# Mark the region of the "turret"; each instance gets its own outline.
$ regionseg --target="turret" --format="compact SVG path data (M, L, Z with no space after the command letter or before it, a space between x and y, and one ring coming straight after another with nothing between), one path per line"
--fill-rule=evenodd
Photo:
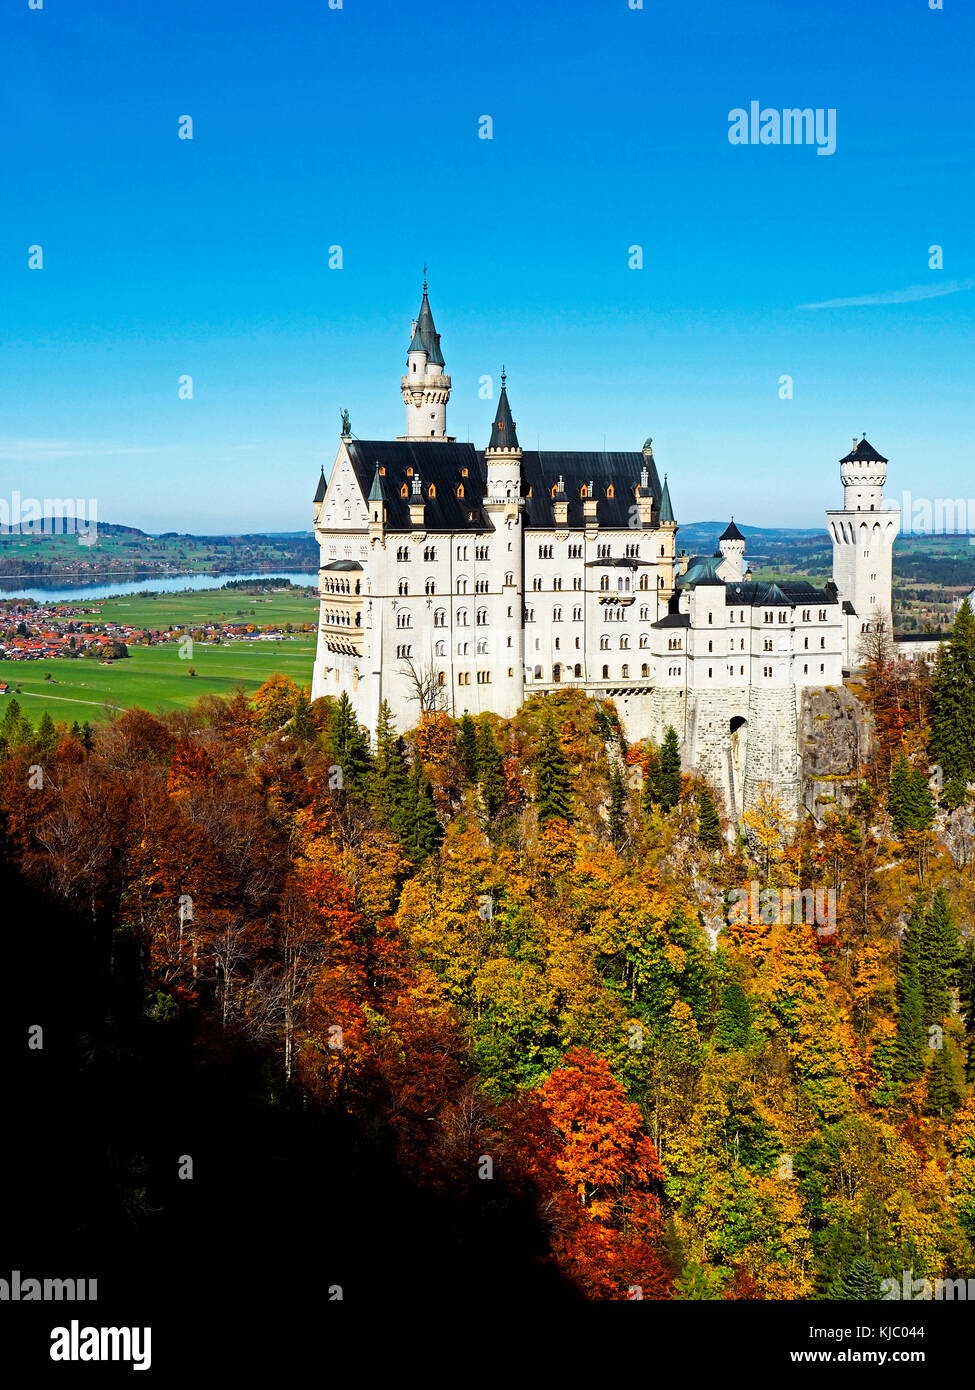
M412 325L412 334L407 354L407 371L401 378L401 392L406 408L406 433L401 439L452 442L452 438L446 435L446 406L450 395L451 381L444 371L444 360L429 303L426 278L424 276L422 300L418 316Z
M316 526L321 512L322 504L325 498L327 487L323 467L313 500L314 504L314 517Z
M661 496L659 515L659 554L658 558L659 576L658 594L661 601L667 603L675 591L678 571L676 552L676 533L678 528L672 506L667 475L665 475Z
M484 502L488 507L502 503L520 508L522 504L522 481L521 468L523 453L517 438L515 422L512 417L506 389L506 372L502 366L501 379L501 390L489 443L484 454L487 471L487 494Z
M387 506L381 469L378 463L368 498L370 539L382 539L384 533L387 517Z
M745 538L735 524L733 518L719 539L718 548L727 565L726 580L731 581L739 581L743 578L744 566Z
M412 480L412 486L409 501L410 521L412 527L422 530L425 524L425 499L422 489L422 484L419 475L415 474Z
M828 526L833 545L833 578L844 612L844 665L852 671L858 664L862 639L879 622L890 624L892 601L892 548L901 523L899 507L883 502L883 488L887 475L887 460L864 438L854 439L854 448L840 460L840 474L844 492L844 509L827 511Z

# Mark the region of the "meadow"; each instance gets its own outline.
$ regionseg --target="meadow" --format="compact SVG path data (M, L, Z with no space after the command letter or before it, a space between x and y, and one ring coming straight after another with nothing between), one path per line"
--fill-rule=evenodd
M154 713L188 706L205 693L228 695L238 686L251 692L276 673L286 674L300 684L310 684L315 648L314 630L277 641L238 640L218 646L195 642L191 658L180 658L180 645L174 642L148 647L131 644L130 656L105 665L92 658L55 658L29 662L0 661L0 681L6 681L34 725L46 709L55 720L96 722L108 719L118 710L137 705ZM192 628L208 621L234 622L251 621L258 625L315 622L316 603L301 591L255 596L226 591L190 592L143 598L136 596L90 603L105 621L118 621L161 630L173 626ZM0 696L1 711L8 696Z

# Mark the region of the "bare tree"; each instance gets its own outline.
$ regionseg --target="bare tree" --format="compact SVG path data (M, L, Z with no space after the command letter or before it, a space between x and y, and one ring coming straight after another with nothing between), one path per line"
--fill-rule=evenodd
M875 606L871 612L867 630L861 633L857 646L857 661L861 668L880 673L886 670L894 660L894 646L890 613Z
M417 664L412 657L403 658L400 669L409 681L412 689L410 701L418 703L421 714L424 714L447 710L447 690L440 678L441 673L437 670L432 655L426 662Z

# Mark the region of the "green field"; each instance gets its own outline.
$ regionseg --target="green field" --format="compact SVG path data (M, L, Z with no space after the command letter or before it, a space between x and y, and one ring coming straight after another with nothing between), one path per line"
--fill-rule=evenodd
M178 642L149 647L131 645L129 657L104 666L93 658L55 659L27 662L0 661L0 680L6 680L34 724L46 709L54 719L80 723L110 718L114 709L138 705L155 713L189 705L205 693L228 695L238 686L251 692L276 672L287 675L300 684L310 684L316 639L313 631L277 642L239 640L219 647L195 643L192 659L180 659ZM258 624L314 621L317 606L309 598L286 592L260 597L217 591L197 591L146 599L135 596L94 602L105 618L160 629L171 625L191 627L214 617L229 622L250 620ZM0 712L10 696L0 696Z

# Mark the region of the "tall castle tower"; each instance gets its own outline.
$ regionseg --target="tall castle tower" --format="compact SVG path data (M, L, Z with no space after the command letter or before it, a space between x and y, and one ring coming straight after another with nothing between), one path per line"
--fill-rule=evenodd
M887 476L887 460L864 438L853 440L853 450L840 460L844 497L844 509L827 511L828 526L833 545L833 579L843 606L844 622L844 666L850 669L856 666L861 638L880 620L885 621L890 631L892 602L892 547L901 525L899 506L883 502L883 489Z
M427 282L424 276L422 299L418 316L413 325L412 338L408 349L406 373L401 377L401 390L406 409L406 432L402 440L454 442L446 433L446 408L451 388L451 379L444 371L444 359L440 345L440 335L436 332L427 294Z
M492 683L503 692L502 706L507 717L515 713L524 699L524 555L523 536L525 504L522 485L522 450L518 441L506 391L506 374L502 367L500 395L489 442L484 455L486 471L484 510L495 530L490 549L490 590L499 596L489 600L492 640L487 644L491 655Z

